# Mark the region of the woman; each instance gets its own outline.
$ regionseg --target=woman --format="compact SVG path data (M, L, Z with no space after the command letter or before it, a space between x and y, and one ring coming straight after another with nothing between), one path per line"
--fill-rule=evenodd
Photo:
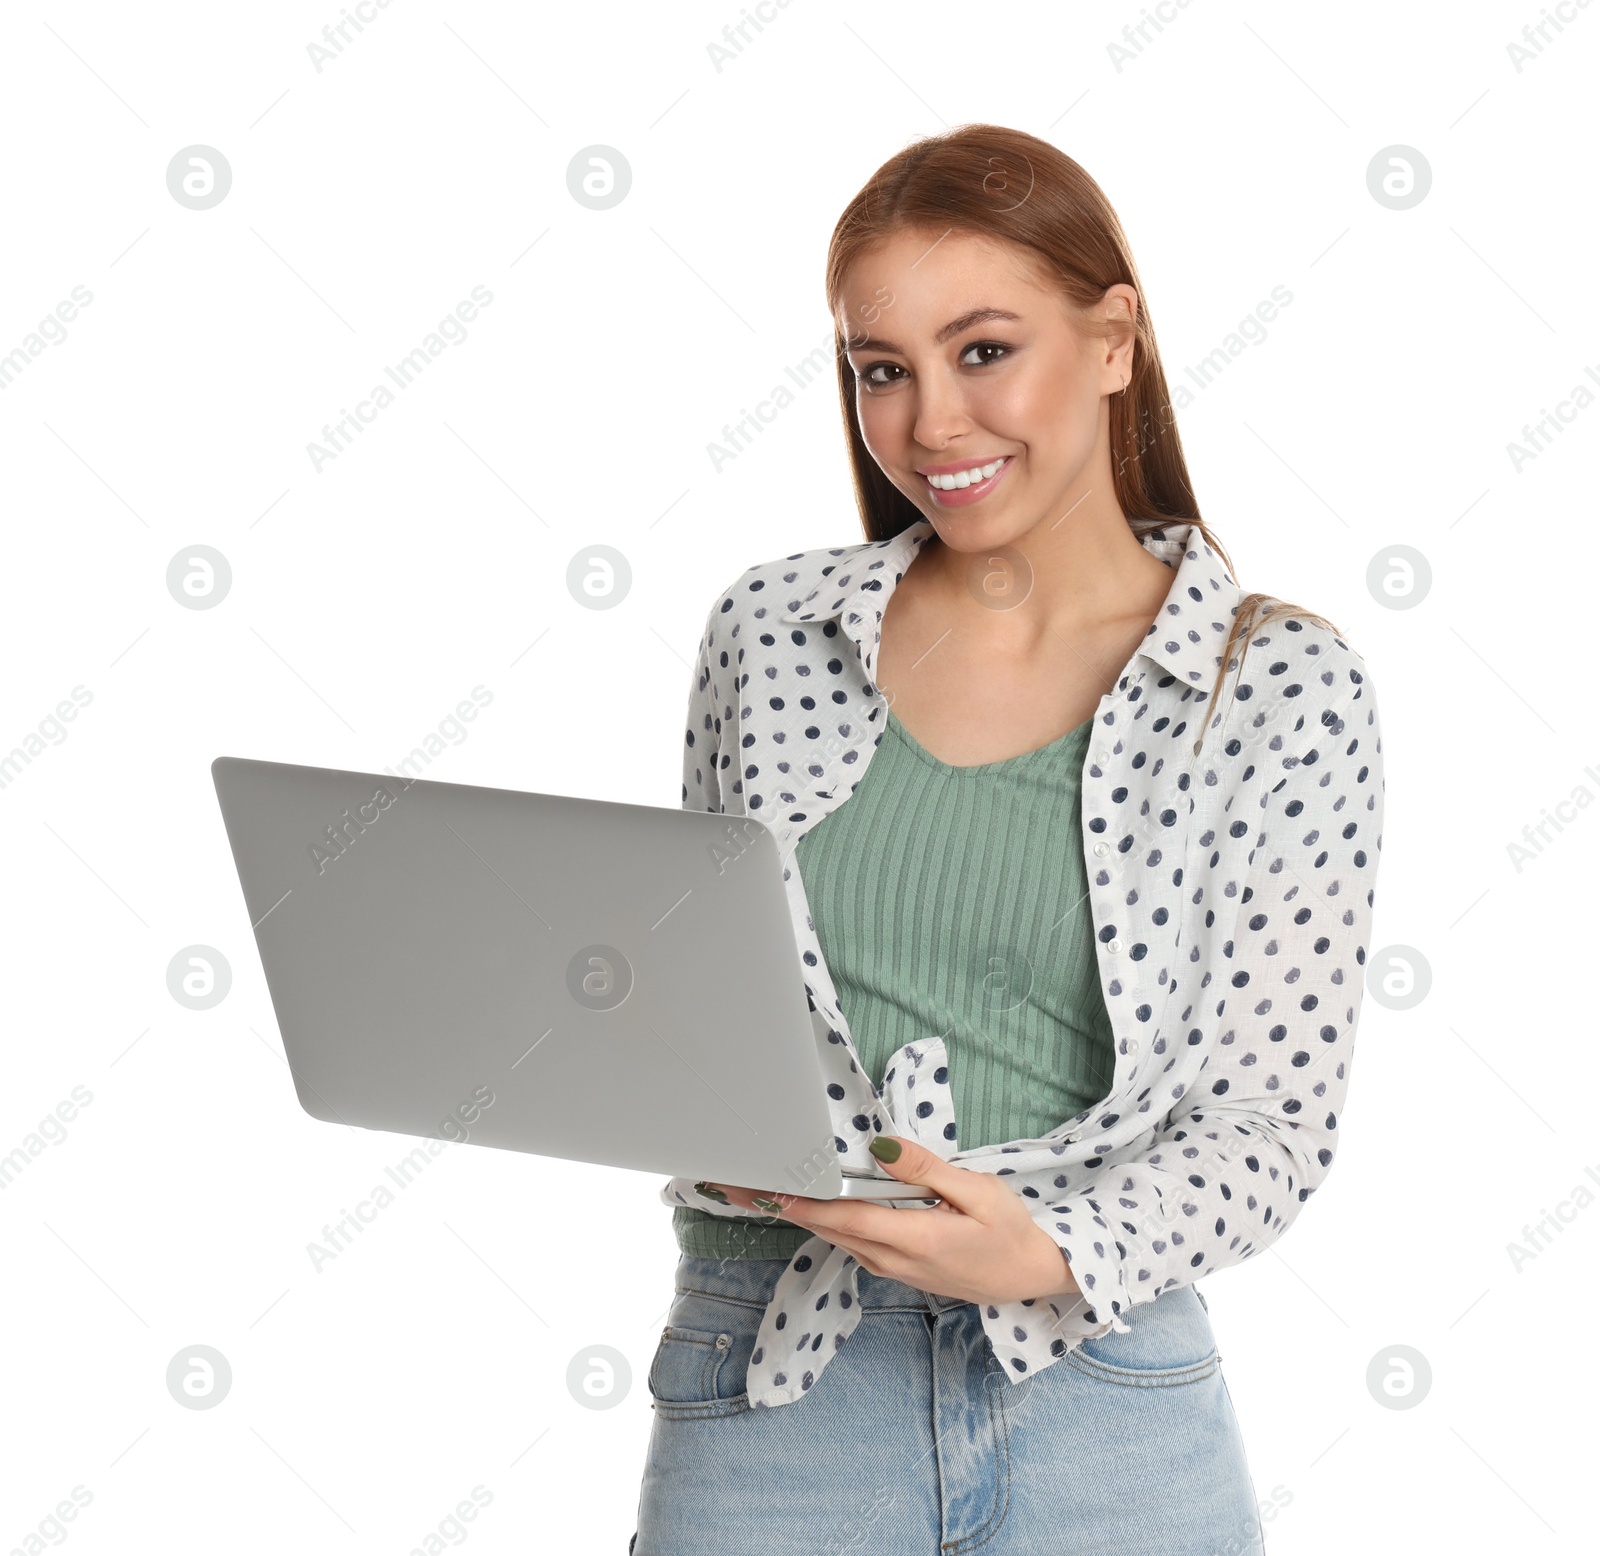
M1261 1514L1198 1281L1275 1243L1330 1169L1361 998L1382 819L1380 727L1363 661L1323 618L1242 590L1195 508L1142 290L1116 216L1088 174L1050 145L1015 131L976 125L913 144L878 171L837 223L827 267L843 408L867 542L760 563L720 593L708 616L691 696L683 805L760 819L777 833L841 1164L925 1187L933 1208L806 1198L772 1186L669 1182L680 1251L675 1298L649 1373L655 1414L633 1556L839 1551L1238 1553L1264 1550Z

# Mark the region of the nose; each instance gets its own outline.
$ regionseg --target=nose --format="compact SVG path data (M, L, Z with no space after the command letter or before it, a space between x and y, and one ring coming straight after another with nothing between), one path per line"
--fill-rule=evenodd
M950 442L972 430L972 420L965 407L965 396L961 385L948 374L936 370L919 375L913 390L917 397L916 415L913 426L913 437L920 446L936 453L945 450Z

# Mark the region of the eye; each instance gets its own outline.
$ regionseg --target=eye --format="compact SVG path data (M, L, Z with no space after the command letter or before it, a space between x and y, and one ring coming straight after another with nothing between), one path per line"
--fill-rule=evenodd
M865 369L855 375L856 381L870 392L887 387L896 380L885 380L873 377L877 372L884 371L903 373L903 369L892 363L886 362L872 363Z
M1012 348L1002 343L995 341L981 341L973 343L962 350L962 358L966 357L968 353L976 351L992 351L1010 355ZM999 357L991 357L986 360L968 364L975 366L986 366L1002 359Z

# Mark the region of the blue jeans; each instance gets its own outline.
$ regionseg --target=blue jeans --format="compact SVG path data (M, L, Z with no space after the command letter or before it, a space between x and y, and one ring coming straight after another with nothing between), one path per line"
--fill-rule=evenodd
M895 1556L1054 1556L1099 1550L1154 1556L1260 1556L1264 1543L1254 1488L1203 1298L1194 1286L1179 1287L1125 1314L1131 1332L1085 1340L1048 1368L1015 1385L1000 1374L975 1306L860 1271L861 1322L809 1393L789 1404L753 1411L745 1391L746 1370L761 1318L785 1261L680 1257L675 1297L648 1376L654 1416L631 1556L833 1556L853 1550Z

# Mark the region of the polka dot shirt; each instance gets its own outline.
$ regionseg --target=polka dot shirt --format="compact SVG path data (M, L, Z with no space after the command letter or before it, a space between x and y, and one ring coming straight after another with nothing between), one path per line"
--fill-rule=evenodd
M1360 655L1324 626L1284 616L1251 635L1240 675L1237 648L1198 756L1194 748L1241 591L1197 529L1184 522L1147 533L1140 542L1175 575L1149 633L1097 707L1081 780L1081 821L1100 980L1116 1041L1110 1094L1041 1138L960 1150L942 1039L909 1042L889 1061L881 1094L859 1064L820 946L792 849L808 829L849 798L884 734L887 704L874 679L888 597L934 528L923 519L890 540L803 552L751 567L720 595L708 615L693 681L683 765L683 807L759 819L776 833L841 1166L887 1177L866 1146L877 1132L898 1134L967 1169L1001 1175L1063 1252L1079 1292L982 1306L985 1331L1004 1372L1014 1383L1052 1364L1083 1338L1128 1331L1127 1311L1275 1244L1332 1168L1363 991L1383 816L1381 738L1374 688ZM802 1399L858 1322L857 1262L842 1249L812 1236L784 1269L763 1318L747 1374L752 1406L773 1407ZM752 1214L696 1194L693 1179L669 1179L660 1198L724 1216Z

